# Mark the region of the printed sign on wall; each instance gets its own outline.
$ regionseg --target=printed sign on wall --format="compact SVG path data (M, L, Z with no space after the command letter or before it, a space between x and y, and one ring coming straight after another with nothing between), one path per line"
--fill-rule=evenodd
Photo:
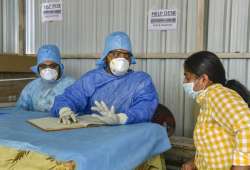
M174 9L159 9L157 10L150 10L148 16L148 29L151 30L176 30L177 24L177 11Z
M55 21L61 21L62 19L62 1L60 0L56 0L58 1L52 2L42 3L42 22Z

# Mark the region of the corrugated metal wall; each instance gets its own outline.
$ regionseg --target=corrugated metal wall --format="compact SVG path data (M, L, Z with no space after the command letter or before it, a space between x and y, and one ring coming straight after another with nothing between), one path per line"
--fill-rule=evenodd
M27 53L34 53L37 48L42 44L50 42L58 44L64 54L81 54L101 52L103 48L104 37L110 32L119 30L127 32L130 36L133 43L134 52L139 53L146 53L156 52L160 53L169 52L188 52L193 51L195 47L196 20L196 0L112 0L70 0L72 1L63 0L63 22L57 22L41 23L41 3L47 1L37 0L27 0L26 6L27 12L27 37L26 49ZM149 9L157 9L159 8L172 8L177 9L177 17L178 27L176 31L147 31L147 17Z
M249 45L250 37L250 1L248 0L209 0L209 11L208 34L208 49L218 52L250 52L250 43Z
M1 6L2 4L1 13L2 17L1 17L0 21L2 21L2 33L1 37L2 41L2 48L1 52L8 53L18 53L19 48L18 44L19 42L18 29L19 25L18 10L18 0L1 0Z
M45 43L56 43L61 49L63 54L73 54L71 55L99 53L102 51L104 43L104 37L110 32L118 30L125 31L130 35L133 45L134 52L150 54L151 53L184 52L191 52L195 50L196 19L196 0L70 0L72 1L63 0L63 22L41 23L41 14L40 4L46 1L38 0L26 0L27 21L26 26L26 53L35 53L39 46ZM183 72L183 59L137 59L137 65L133 68L148 72L152 77L160 97L160 101L171 109L175 116L177 124L176 135L191 136L194 124L194 117L192 114L192 100L185 95L182 88ZM246 29L245 19L250 17L240 18L240 16L248 16L244 13L249 11L249 0L220 0L222 1L211 0L209 5L208 36L208 40L207 44L209 50L222 52L234 52L235 50L248 51L249 32ZM177 31L147 31L147 12L151 9L157 9L160 8L175 8L178 12ZM250 59L223 59L224 64L229 78L236 78L246 85L250 88ZM64 59L65 69L66 73L78 78L87 71L95 67L95 59ZM244 9L240 10L240 3ZM236 39L240 34L240 40ZM220 14L223 10L223 15Z
M207 40L207 49L216 52L239 53L237 52L245 53L249 53L250 51L250 0L209 0L208 26ZM239 80L250 89L250 59L224 59L223 61L229 78L234 78Z
M2 0L0 0L0 53L2 53L3 49L3 32L2 27L3 29L3 11Z

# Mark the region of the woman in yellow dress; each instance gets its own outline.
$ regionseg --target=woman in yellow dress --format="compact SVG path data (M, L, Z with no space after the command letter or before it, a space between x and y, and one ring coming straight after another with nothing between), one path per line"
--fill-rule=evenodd
M193 97L200 106L200 110L194 130L194 142L196 149L196 154L194 159L189 161L182 166L182 170L192 170L196 169L201 170L210 170L214 169L227 170L241 170L250 169L250 100L250 94L246 87L237 81L235 80L226 80L225 70L219 58L213 53L206 51L203 51L193 54L184 61L184 77L183 86L186 93Z

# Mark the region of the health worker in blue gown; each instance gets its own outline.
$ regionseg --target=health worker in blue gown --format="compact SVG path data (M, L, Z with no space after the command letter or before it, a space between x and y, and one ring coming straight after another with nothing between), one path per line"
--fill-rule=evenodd
M91 114L100 120L105 124L111 125L128 124L144 122L150 121L158 104L158 96L155 88L150 76L146 73L141 71L133 71L129 66L136 63L135 58L132 53L131 42L127 34L123 32L114 32L106 37L104 50L100 58L97 62L97 68L90 71L85 74L71 86L65 90L63 94L56 97L54 104L51 110L52 115L60 118L60 122L67 124L77 122L77 115Z
M43 46L39 48L37 55L37 64L31 68L33 72L37 74L38 78L37 78L26 85L22 91L20 96L15 107L26 110L33 111L49 112L54 102L55 96L63 93L65 88L71 85L75 82L75 79L64 74L64 67L61 62L61 58L59 50L57 46L52 44L43 45Z

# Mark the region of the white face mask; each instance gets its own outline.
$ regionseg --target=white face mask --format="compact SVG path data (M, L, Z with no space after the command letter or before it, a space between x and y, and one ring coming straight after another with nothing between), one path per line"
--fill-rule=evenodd
M126 74L129 68L129 61L127 59L123 58L114 58L116 59L112 59L110 63L110 70L114 75L119 76Z
M46 80L50 81L51 80L56 80L58 76L58 74L57 70L49 68L44 68L46 69L42 69L40 72L41 77Z
M183 87L185 92L194 99L195 99L198 94L197 92L193 90L194 82L190 82L192 83L183 83Z
M199 95L198 94L202 92L204 90L194 91L193 86L194 88L194 82L189 82L191 83L183 83L183 87L185 92L194 99L197 99L195 98Z

